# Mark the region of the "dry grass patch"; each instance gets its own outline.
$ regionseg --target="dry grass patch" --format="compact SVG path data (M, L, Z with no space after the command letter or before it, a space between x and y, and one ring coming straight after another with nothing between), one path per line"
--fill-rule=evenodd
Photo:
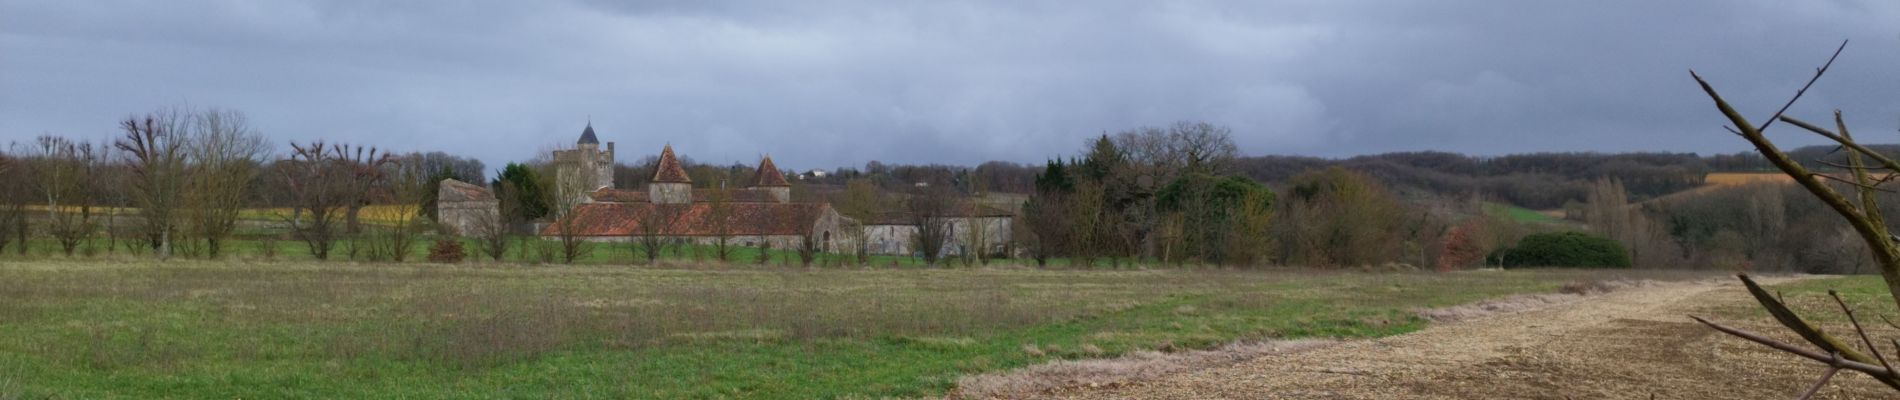
M1117 386L1131 382L1153 379L1172 374L1198 369L1222 366L1261 357L1319 348L1334 342L1325 340L1290 340L1280 341L1229 344L1215 349L1175 352L1141 351L1110 359L1060 360L1005 372L970 376L958 380L957 387L948 397L963 399L997 399L1030 397L1063 388L1086 387L1093 388ZM1025 345L1025 350L1033 349L1035 345Z
M1586 297L1606 294L1625 289L1654 285L1659 282L1651 280L1618 279L1576 281L1563 284L1556 293L1520 294L1453 306L1423 309L1416 313L1419 317L1436 322L1454 322L1504 314L1517 313L1580 300Z

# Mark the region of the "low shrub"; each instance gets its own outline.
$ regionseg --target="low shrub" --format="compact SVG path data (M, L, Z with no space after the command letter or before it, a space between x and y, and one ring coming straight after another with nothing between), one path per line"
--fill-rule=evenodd
M458 263L462 261L466 255L465 251L461 242L453 238L443 238L437 240L431 245L428 257L428 261L436 263Z
M1594 267L1627 268L1631 266L1631 259L1622 245L1614 240L1579 232L1536 233L1522 238L1515 247L1500 250L1495 256L1505 268L1524 267Z

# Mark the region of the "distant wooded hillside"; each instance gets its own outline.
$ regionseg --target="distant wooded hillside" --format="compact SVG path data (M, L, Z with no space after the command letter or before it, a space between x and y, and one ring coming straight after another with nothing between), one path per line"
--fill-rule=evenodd
M1556 209L1569 202L1584 200L1591 182L1604 177L1621 181L1635 202L1704 186L1707 175L1714 172L1774 172L1774 167L1753 152L1704 156L1688 153L1539 153L1484 157L1445 152L1402 152L1334 159L1296 156L1261 156L1241 157L1234 162L1237 172L1259 181L1273 183L1282 182L1305 171L1337 166L1365 172L1393 186L1443 194L1476 194L1497 201L1534 209ZM1841 156L1832 146L1810 146L1788 152L1810 168L1830 171L1829 163L1838 163ZM1900 145L1871 146L1890 154L1900 154Z
M1531 209L1557 209L1572 201L1583 201L1590 183L1603 177L1621 181L1636 202L1705 186L1707 174L1722 172L1775 172L1772 166L1752 152L1703 156L1692 153L1535 153L1485 157L1446 152L1429 151L1376 154L1341 159L1282 155L1244 156L1235 158L1230 165L1233 172L1264 183L1281 184L1302 173L1337 166L1363 172L1399 189L1454 196L1474 195ZM840 187L850 179L866 178L889 190L899 190L917 183L957 187L972 192L978 191L1025 194L1033 190L1035 175L1042 170L1035 166L995 160L975 167L944 165L908 165L873 161L864 168L840 167L821 175L801 174L795 178L805 183ZM1795 149L1788 153L1815 170L1830 170L1826 164L1840 157L1831 146L1812 146ZM1874 145L1877 149L1900 156L1900 145Z

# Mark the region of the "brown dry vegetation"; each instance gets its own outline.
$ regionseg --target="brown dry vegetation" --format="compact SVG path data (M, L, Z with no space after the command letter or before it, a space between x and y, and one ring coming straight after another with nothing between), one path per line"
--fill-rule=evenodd
M1768 318L1732 279L1699 282L1654 284L1511 315L1432 327L1413 334L1264 354L1226 366L1168 375L1157 379L1066 389L1043 393L1064 398L1325 398L1358 399L1410 398L1429 399L1496 398L1552 399L1618 398L1698 399L1715 398L1789 398L1802 391L1821 370L1810 362L1713 331L1688 319L1685 314L1716 315L1727 321L1746 321L1742 327L1797 341ZM1813 288L1846 285L1856 307L1886 315L1881 297L1852 295L1878 292L1877 280L1861 278L1857 281L1837 279L1800 283L1788 290L1788 301L1800 310L1826 310L1834 306ZM1815 398L1838 399L1890 398L1884 387L1864 376L1841 374ZM1827 329L1846 329L1845 320L1822 320ZM1886 337L1897 332L1890 327L1879 327L1874 333Z
M1061 360L1006 372L976 375L962 378L951 398L973 398L977 399L1026 397L1061 389L1112 387L1129 383L1162 378L1169 375L1201 369L1220 367L1271 355L1310 350L1334 344L1328 340L1302 339L1298 340L1229 344L1216 349L1174 352L1142 351L1111 359Z
M1731 186L1758 183L1793 183L1793 179L1783 173L1775 172L1760 173L1746 172L1718 172L1708 174L1705 179L1706 186Z

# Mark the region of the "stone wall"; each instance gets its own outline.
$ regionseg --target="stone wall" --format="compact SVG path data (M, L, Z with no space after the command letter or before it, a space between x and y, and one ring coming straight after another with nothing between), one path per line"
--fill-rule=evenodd
M671 183L655 182L649 184L647 191L649 197L649 201L655 204L688 204L692 203L692 188L690 184L684 183Z
M774 186L772 187L757 187L747 188L747 190L761 191L769 194L776 203L789 203L791 187Z
M940 254L947 255L959 255L978 247L974 243L980 241L986 253L994 254L1006 251L1013 234L1010 217L978 217L976 218L953 218L950 223L950 236L946 241ZM869 253L884 255L912 255L916 253L915 244L916 227L912 225L877 224L864 226L864 239ZM980 228L982 231L973 231L972 227Z
M770 243L772 250L796 250L801 243L801 237L797 235L778 235L758 236L732 236L727 238L727 245L733 247L756 248L761 241ZM588 242L625 244L633 242L636 238L625 236L592 236L582 238ZM690 244L711 246L717 242L717 237L709 236L689 236L687 237L668 237L668 240L679 240ZM543 236L542 240L560 240L555 236ZM838 252L848 249L834 249L826 252Z
M438 223L448 229L452 234L461 235L469 235L477 233L480 226L485 223L499 221L499 202L495 200L466 200L462 201L439 201L438 206Z
M842 216L829 208L825 208L824 213L816 218L813 223L811 234L813 240L817 241L821 251L835 253L846 253L856 250L856 244L853 237L843 230L855 228L855 222ZM762 241L769 243L773 250L795 250L801 246L803 238L799 235L734 235L726 237L728 245L739 247L757 247ZM669 240L678 240L697 245L714 245L718 238L714 236L668 236ZM593 242L614 243L628 243L634 241L635 237L625 236L590 236L583 239ZM547 236L542 239L559 240L554 236Z
M613 169L614 162L613 143L609 142L607 150L600 150L596 144L580 144L574 149L553 151L553 156L556 167L555 181L557 186L556 190L566 195L574 196L577 202L591 202L585 195L600 188L613 186Z

